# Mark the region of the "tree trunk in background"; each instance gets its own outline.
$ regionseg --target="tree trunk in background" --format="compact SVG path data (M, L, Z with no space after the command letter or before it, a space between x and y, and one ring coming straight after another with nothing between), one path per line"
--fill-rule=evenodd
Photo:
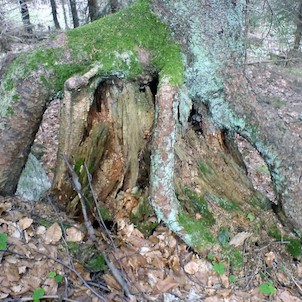
M51 6L52 11L53 19L55 26L56 29L60 29L59 20L58 22L57 13L56 4L55 0L50 0Z
M88 5L90 21L92 22L97 19L98 15L98 1L96 0L88 0Z
M32 34L33 32L32 25L30 21L30 17L28 8L26 2L26 0L19 0L20 9L22 21L25 29L28 34Z
M296 30L295 35L294 46L294 50L298 50L300 47L302 32L302 2L300 2L300 3L297 15Z
M69 0L71 12L73 23L74 28L79 27L79 20L77 10L76 4L76 0Z
M65 0L61 0L61 4L63 11L64 21L65 25L65 29L69 29L69 27L67 17L65 6Z

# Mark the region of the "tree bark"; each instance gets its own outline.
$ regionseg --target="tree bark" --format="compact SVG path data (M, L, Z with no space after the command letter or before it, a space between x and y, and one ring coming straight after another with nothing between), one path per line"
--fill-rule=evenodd
M88 0L88 5L90 21L92 22L97 19L98 15L98 4L97 0Z
M71 12L73 23L74 28L79 27L79 20L77 10L76 4L76 0L69 0Z
M55 26L56 29L60 29L60 25L57 17L57 13L56 4L55 0L50 0L51 6L52 11L53 19Z
M20 9L22 21L25 29L28 34L32 34L33 32L32 25L30 21L30 17L28 7L26 3L26 0L19 0Z
M297 14L296 28L294 44L294 50L299 50L301 41L302 31L302 2L300 2Z
M65 0L61 0L61 4L63 11L64 21L65 25L65 29L69 29L69 25L68 24L66 11L65 6Z

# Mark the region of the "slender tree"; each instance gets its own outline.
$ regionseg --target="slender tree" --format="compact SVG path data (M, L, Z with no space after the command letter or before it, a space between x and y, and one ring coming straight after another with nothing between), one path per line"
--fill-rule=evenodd
M55 26L56 29L60 29L61 28L58 20L57 13L56 1L54 0L50 0L50 1L52 12L53 19Z
M301 1L298 8L297 13L297 15L296 20L297 18L296 24L296 28L294 44L294 50L298 50L300 47L302 32L302 1Z
M22 21L25 29L28 34L32 34L33 32L32 25L30 21L30 16L27 4L26 5L26 0L19 0L20 9Z
M61 4L63 12L65 27L66 29L70 29L69 28L67 17L65 6L65 0L61 0Z
M74 28L79 27L79 20L76 4L76 0L69 0L71 12L73 23Z
M96 0L88 0L89 17L91 22L97 19L98 7L98 1Z

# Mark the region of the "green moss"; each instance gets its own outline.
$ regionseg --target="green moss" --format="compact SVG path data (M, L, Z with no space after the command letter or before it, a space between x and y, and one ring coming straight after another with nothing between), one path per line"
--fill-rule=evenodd
M97 255L87 261L87 263L85 263L85 269L90 272L98 272L105 271L107 268L104 257L101 255Z
M101 216L104 221L113 221L113 217L112 214L108 208L104 205L102 206L101 206L98 208L100 212L100 214Z
M69 48L41 48L31 53L24 53L14 60L6 70L0 88L0 95L4 95L1 103L0 116L5 116L12 100L12 95L16 94L15 84L18 80L27 78L38 69L47 70L47 76L43 75L40 79L41 83L53 92L62 90L65 81L73 75L85 73L96 64L100 64L99 76L114 75L134 79L143 71L143 67L138 58L138 53L141 49L149 53L151 72L158 73L161 80L167 81L171 84L182 85L184 76L184 65L182 61L180 46L172 40L168 28L156 16L151 13L148 0L138 0L130 7L117 13L70 31L67 34Z
M205 225L211 226L215 224L215 219L213 214L208 208L208 204L204 197L200 196L188 188L185 188L184 192L185 196L189 199L189 203L184 202L186 201L181 201L183 207L187 209L188 213L193 216L197 213L201 214L201 219Z
M282 99L278 98L276 98L274 103L274 107L277 109L278 109L282 108L285 104L285 103Z
M155 214L152 208L148 202L146 198L141 198L141 200L136 211L131 213L130 218L131 223L133 223L142 233L146 235L150 235L158 225L158 221L150 220L150 217L154 218Z
M222 208L227 211L234 211L241 210L241 209L235 202L222 197L217 197L211 194L211 199L216 203Z
M186 237L190 238L191 245L197 248L201 248L209 246L218 242L214 239L213 235L209 229L208 225L203 219L197 220L183 211L179 214L178 219L178 221L185 231L187 235Z
M197 162L199 169L202 174L206 176L210 174L212 174L211 170L208 166L202 159L198 159Z
M282 236L278 229L276 228L274 228L270 230L268 234L272 237L279 241L282 241L287 242L286 249L289 254L293 257L295 257L295 258L300 256L302 251L301 248L301 241L291 236Z
M286 248L289 253L295 258L300 256L301 254L301 244L300 240L292 238L289 238L289 243Z
M225 257L229 260L230 264L234 270L238 270L243 267L244 261L243 256L241 251L232 246L228 246L224 249L224 253Z
M181 55L180 47L171 40L169 32L166 26L158 20L158 18L151 13L148 1L140 0L128 8L108 17L102 18L92 23L71 31L68 34L68 45L72 50L75 60L79 62L87 62L96 61L102 64L101 73L105 73L119 72L129 78L133 78L142 72L142 66L137 57L139 48L147 50L151 56L151 64L159 74L161 79L168 78L171 84L175 84L180 85L183 81L183 65Z

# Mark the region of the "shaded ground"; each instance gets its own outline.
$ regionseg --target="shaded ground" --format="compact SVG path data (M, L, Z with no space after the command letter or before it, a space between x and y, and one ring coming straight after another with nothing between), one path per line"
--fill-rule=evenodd
M98 247L93 246L90 242L83 223L79 218L66 216L50 198L43 202L32 204L16 198L0 198L0 233L8 233L8 249L4 252L0 252L1 267L0 276L0 300L5 301L19 301L16 297L31 297L35 289L44 288L45 295L52 296L48 301L57 301L61 298L67 301L101 301L104 296L109 301L123 301L123 290L104 264L101 256L103 249L126 281L132 294L131 301L298 301L302 301L302 265L298 256L294 259L286 250L289 242L282 237L277 240L264 233L256 236L252 231L237 233L230 241L243 252L244 265L237 271L217 269L220 260L210 255L205 259L197 255L188 248L165 227L160 224L150 236L143 234L129 222L126 204L131 210L137 202L130 191L119 193L115 214L118 224L109 226L110 238L97 227ZM296 123L301 123L301 81L298 74L291 75L294 69L286 70L275 66L266 68L252 67L247 70L247 74L258 96L266 102L273 102L282 118L295 130ZM55 100L46 114L35 143L35 153L41 157L48 175L52 177L56 156L59 100ZM274 197L267 168L255 150L239 136L238 144L247 164L249 172L256 188L262 191L274 202ZM266 284L272 294L263 295L258 288ZM257 217L250 217L251 222L257 227ZM110 239L115 242L115 248L110 244ZM267 220L275 219L268 215ZM272 287L277 289L273 295ZM96 292L102 297L97 297Z

